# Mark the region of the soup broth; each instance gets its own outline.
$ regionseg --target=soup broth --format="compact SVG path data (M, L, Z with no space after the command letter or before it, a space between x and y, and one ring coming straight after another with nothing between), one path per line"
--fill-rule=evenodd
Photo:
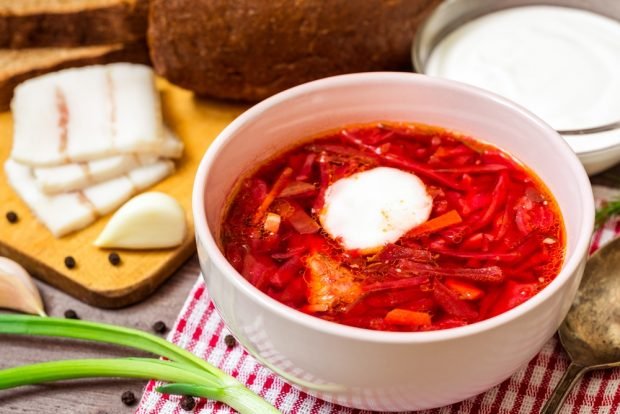
M417 124L374 123L344 127L305 141L256 168L252 174L241 179L231 197L223 222L221 242L225 256L235 269L256 287L276 300L297 310L333 322L369 329L391 331L425 331L463 326L498 315L526 301L546 286L559 272L564 258L565 234L560 211L551 193L535 174L506 153L495 147L441 128ZM328 215L342 206L349 208L339 220ZM397 180L398 171L406 172L402 186ZM389 196L397 195L392 204L381 204ZM379 215L377 228L373 229L372 215ZM395 180L368 184L392 175ZM375 233L379 238L365 244Z

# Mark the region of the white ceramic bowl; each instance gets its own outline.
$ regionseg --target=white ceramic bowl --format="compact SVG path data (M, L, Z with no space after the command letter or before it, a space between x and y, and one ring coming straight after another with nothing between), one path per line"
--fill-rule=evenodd
M200 263L211 297L229 329L251 354L304 391L346 406L385 411L415 410L446 405L476 395L503 381L537 354L543 345L553 334L569 309L581 277L593 224L594 207L590 184L580 161L555 131L529 112L498 96L459 83L412 74L396 73L368 73L339 76L312 82L283 92L258 104L240 116L223 131L208 150L197 172L193 196L193 207ZM559 203L565 221L567 236L567 255L562 271L550 285L524 304L503 314L469 326L439 331L411 333L379 332L340 325L309 316L281 304L254 288L226 260L218 246L219 231L224 207L235 181L269 156L315 133L347 124L380 120L421 122L464 132L474 137L494 144L513 154L534 170L547 184Z

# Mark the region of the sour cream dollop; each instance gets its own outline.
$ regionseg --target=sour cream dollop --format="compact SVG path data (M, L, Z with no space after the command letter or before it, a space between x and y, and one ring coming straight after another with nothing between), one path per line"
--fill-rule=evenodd
M432 197L427 193L425 184L415 175L398 169L386 167L379 167L358 173L334 182L326 191L324 206L318 215L324 229L332 238L336 240L347 250L361 250L367 252L378 250L386 244L395 242L410 230L428 220L432 207Z
M433 51L426 67L427 74L456 80L475 85L500 94L528 108L558 130L582 129L604 125L620 120L620 22L585 10L553 6L525 6L494 12L471 21L453 31L440 42Z

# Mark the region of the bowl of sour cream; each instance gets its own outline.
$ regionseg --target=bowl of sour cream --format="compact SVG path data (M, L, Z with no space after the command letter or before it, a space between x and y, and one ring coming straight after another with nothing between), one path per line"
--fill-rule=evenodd
M535 113L560 133L576 153L590 176L620 162L620 40L620 2L596 0L586 2L577 0L447 0L435 10L421 27L414 43L412 54L415 71L429 75L452 79L480 87L505 96Z

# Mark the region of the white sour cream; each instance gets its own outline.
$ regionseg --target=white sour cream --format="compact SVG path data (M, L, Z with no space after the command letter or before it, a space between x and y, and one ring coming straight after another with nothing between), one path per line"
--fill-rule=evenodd
M379 167L358 173L334 182L326 191L324 205L319 215L324 230L347 250L359 249L365 252L373 252L381 248L386 244L395 242L407 232L428 219L432 208L432 197L427 193L425 184L414 174L390 167Z
M620 23L612 19L583 10L551 6L528 6L503 10L486 15L465 24L451 33L439 43L432 53L426 67L427 74L456 80L475 85L502 95L522 105L538 115L557 130L581 129L600 126L620 120Z

